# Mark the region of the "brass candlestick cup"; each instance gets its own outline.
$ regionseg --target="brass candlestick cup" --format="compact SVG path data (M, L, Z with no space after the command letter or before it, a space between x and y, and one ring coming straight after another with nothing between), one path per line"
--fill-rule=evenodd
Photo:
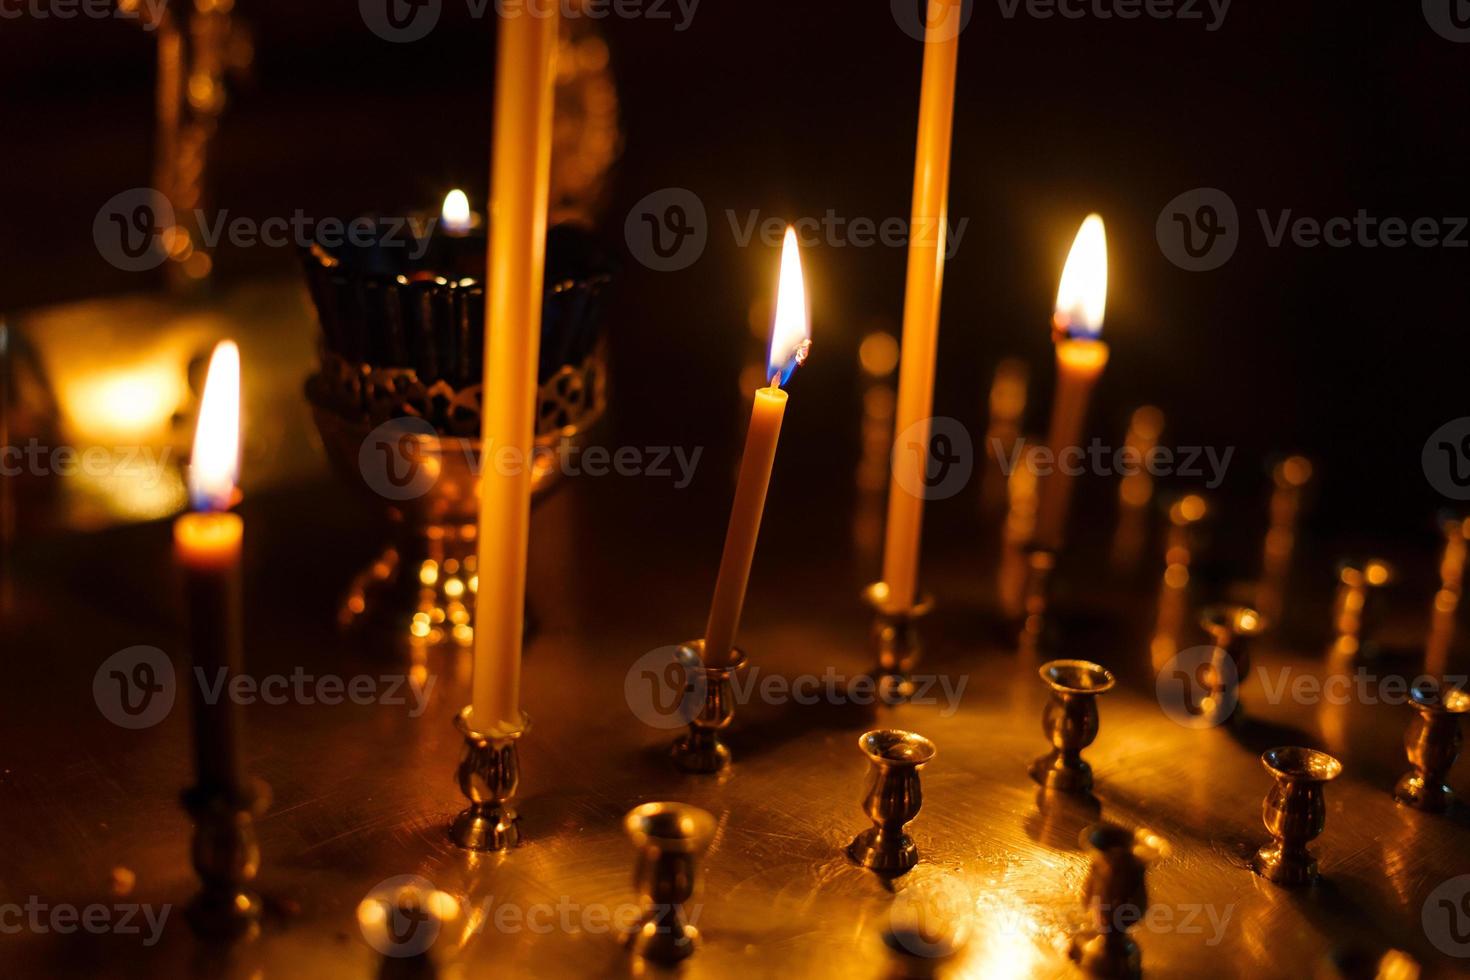
M1415 716L1404 737L1405 748L1412 770L1400 778L1394 790L1394 798L1404 805L1428 812L1442 812L1450 808L1455 794L1446 782L1447 775L1459 755L1463 742L1460 718L1470 712L1470 696L1462 690L1422 681L1412 687L1410 697Z
M698 704L697 713L689 720L689 733L676 740L671 753L678 768L686 772L704 774L715 773L726 767L731 761L730 749L720 740L720 735L733 721L736 703L732 678L747 665L746 654L738 648L732 649L730 662L723 664L706 664L704 639L687 642L679 647L675 655L676 661L683 669L691 711Z
M694 896L698 861L712 839L716 824L714 817L706 811L681 803L652 801L628 812L623 826L639 852L634 879L643 906L640 919L627 936L627 945L635 955L659 964L674 964L694 953L700 936L697 929L686 920L684 905Z
M519 731L488 733L474 729L471 708L467 706L455 718L456 727L464 737L464 749L457 771L458 786L471 804L455 818L449 832L454 843L462 848L479 851L503 851L517 846L521 841L518 815L512 805L519 783L518 741L530 728L529 718L523 712Z
M850 858L863 867L886 874L899 875L914 867L919 858L917 846L903 828L917 816L923 803L919 770L934 758L937 750L932 742L917 734L895 730L874 730L861 735L858 744L871 762L869 789L863 803L864 810L875 826L858 834L846 850Z
M866 587L862 593L863 600L874 612L872 635L878 662L873 674L878 684L878 695L885 704L894 705L908 700L915 692L912 670L922 655L922 640L917 623L933 611L934 601L932 595L922 594L911 607L892 603L887 583L877 582Z
M1073 938L1069 953L1082 970L1093 976L1116 978L1131 978L1141 976L1141 953L1128 931L1146 918L1149 906L1146 876L1147 866L1168 853L1167 843L1148 830L1132 831L1112 823L1099 823L1085 829L1080 836L1080 845L1089 856L1090 866L1083 890L1083 898L1090 921L1090 927Z
M1116 681L1110 671L1097 664L1079 660L1054 660L1041 666L1039 673L1052 692L1043 714L1042 728L1054 749L1033 762L1030 769L1031 777L1046 788L1076 793L1087 793L1093 784L1092 768L1081 756L1081 751L1094 741L1099 731L1100 719L1096 703L1098 696L1112 689Z
M1256 873L1276 884L1290 887L1310 884L1318 878L1318 863L1306 846L1321 834L1325 826L1326 812L1324 786L1341 775L1342 765L1337 759L1323 752L1301 747L1277 747L1262 753L1262 763L1276 780L1263 803L1263 822L1274 839L1255 854L1253 866Z

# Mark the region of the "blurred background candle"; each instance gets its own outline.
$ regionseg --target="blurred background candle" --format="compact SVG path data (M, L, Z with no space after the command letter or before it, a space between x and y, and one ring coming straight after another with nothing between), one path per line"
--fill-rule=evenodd
M930 0L927 6L918 137L916 151L895 432L921 448L918 453L894 446L885 536L883 572L889 602L896 608L911 608L916 588L924 500L909 489L923 487L932 401L947 222L949 174L958 43L962 20L962 0Z
M788 396L781 387L807 355L809 327L804 284L794 229L788 227L783 244L775 314L767 372L771 384L757 390L705 635L705 653L709 664L729 660L742 609Z
M482 422L482 453L472 712L474 729L486 733L518 731L522 726L519 695L531 489L531 458L537 407L537 382L550 176L555 58L559 20L554 6L533 15L524 7L500 17L495 87ZM505 451L518 458L496 463Z
M178 518L174 526L175 557L183 573L191 669L189 687L194 690L192 712L197 784L201 794L236 794L241 788L237 708L227 693L230 680L241 672L242 660L240 557L243 533L242 517L228 511L235 493L239 456L240 361L238 349L233 341L223 341L213 351L203 393L188 476L188 487L193 511ZM200 696L202 686L214 690L217 684L222 694L209 704Z
M1061 549L1073 482L1072 474L1085 460L1080 446L1090 393L1108 361L1109 349L1099 338L1104 322L1108 274L1105 228L1100 215L1088 215L1079 230L1063 270L1053 320L1053 330L1058 374L1048 444L1052 454L1052 469L1042 482L1035 543L1053 552Z

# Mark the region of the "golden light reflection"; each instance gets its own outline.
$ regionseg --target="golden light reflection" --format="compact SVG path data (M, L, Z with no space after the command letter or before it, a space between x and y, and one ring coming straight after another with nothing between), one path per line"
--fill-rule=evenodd
M187 394L184 374L175 364L158 361L68 378L62 387L61 400L73 433L79 439L113 440L122 439L140 441L159 437L166 431L169 421L184 403Z

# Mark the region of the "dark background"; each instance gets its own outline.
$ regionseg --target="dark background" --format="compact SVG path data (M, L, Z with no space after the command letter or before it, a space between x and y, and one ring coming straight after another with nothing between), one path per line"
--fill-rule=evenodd
M994 0L978 3L961 43L950 216L971 221L946 274L936 410L984 432L984 401L995 362L1014 354L1033 366L1029 429L1044 430L1052 372L1047 329L1059 271L1078 222L1093 209L1107 218L1112 272L1106 335L1114 353L1093 409L1091 430L1116 445L1132 407L1151 401L1168 411L1167 445L1237 446L1226 487L1241 522L1264 523L1265 459L1281 451L1305 451L1320 462L1314 524L1325 538L1432 544L1434 509L1450 504L1425 481L1419 453L1432 430L1463 413L1467 249L1268 248L1255 209L1309 216L1445 217L1470 213L1464 188L1470 48L1435 34L1418 4L1234 3L1218 32L1201 20L1007 19ZM739 434L738 373L750 346L747 308L773 288L775 251L735 246L724 215L908 217L921 52L881 1L704 0L684 33L668 21L606 19L626 138L602 228L609 244L624 254L623 221L633 203L660 187L689 187L710 213L711 243L698 263L681 273L651 272L627 256L611 311L619 420L643 445L682 441L720 448ZM239 0L238 12L254 24L257 51L252 79L234 88L215 149L217 205L244 216L345 214L435 204L448 186L461 185L481 207L487 194L494 20L470 18L462 0L446 0L438 28L417 44L389 44L368 31L354 3ZM0 232L0 311L157 286L157 280L112 269L91 243L92 217L111 194L150 182L154 38L129 21L0 20L0 111L6 196ZM817 342L811 365L794 382L781 468L848 485L856 431L856 343L877 319L896 324L902 307L903 250L816 247L805 254ZM1227 266L1209 273L1182 272L1161 254L1153 231L1162 206L1180 193L1200 186L1224 189L1241 210L1241 246ZM221 251L220 280L290 273L296 260L286 249ZM930 507L937 515L974 506L968 497Z

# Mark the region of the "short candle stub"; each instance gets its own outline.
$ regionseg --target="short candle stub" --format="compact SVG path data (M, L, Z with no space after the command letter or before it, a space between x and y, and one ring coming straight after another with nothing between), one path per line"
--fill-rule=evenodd
M676 765L681 771L698 774L714 774L728 766L731 760L731 752L718 736L733 722L736 706L732 678L747 665L747 655L738 648L732 649L728 663L706 664L704 640L687 641L678 648L675 658L686 674L686 695L698 695L702 687L702 699L697 714L689 721L689 732L674 743L671 753Z
M1092 768L1081 756L1081 752L1095 740L1099 730L1100 719L1096 703L1097 697L1113 688L1115 680L1111 672L1098 664L1081 660L1054 660L1042 665L1038 672L1052 693L1043 712L1042 729L1054 748L1032 762L1030 776L1045 788L1083 795L1093 788Z
M1446 779L1462 748L1463 740L1460 718L1470 712L1470 693L1425 678L1411 688L1410 703L1415 715L1404 736L1405 751L1413 769L1400 778L1394 789L1394 797L1400 804L1429 813L1442 813L1451 808L1455 796Z
M918 627L919 621L933 611L934 601L933 596L923 592L911 606L894 604L888 584L880 581L869 585L862 591L862 599L874 612L872 635L878 662L872 673L877 682L877 693L883 703L891 706L907 702L917 690L911 673L922 655L922 639Z
M915 867L919 858L917 846L903 828L918 814L923 802L919 770L933 759L938 750L932 742L918 734L896 730L873 730L860 737L858 744L870 761L870 784L862 807L875 826L857 835L846 852L857 865L887 875L900 875Z
M650 802L633 809L626 815L623 827L639 852L634 876L642 910L640 918L625 938L627 946L637 957L661 964L674 964L693 954L699 941L699 931L685 919L684 904L694 895L698 860L714 837L716 818L702 809L676 802Z
M1263 822L1274 839L1256 853L1252 865L1257 874L1278 885L1296 887L1313 883L1318 878L1318 863L1306 846L1321 834L1325 826L1326 812L1324 785L1341 775L1342 765L1336 758L1323 752L1303 747L1277 747L1262 753L1262 763L1275 780L1263 803Z
M457 772L458 785L471 804L456 817L449 830L450 837L458 847L478 851L505 851L521 843L518 815L512 805L519 781L518 740L530 729L529 717L523 713L520 727L517 731L488 733L475 730L472 720L472 708L467 706L456 716L455 725L466 741Z

